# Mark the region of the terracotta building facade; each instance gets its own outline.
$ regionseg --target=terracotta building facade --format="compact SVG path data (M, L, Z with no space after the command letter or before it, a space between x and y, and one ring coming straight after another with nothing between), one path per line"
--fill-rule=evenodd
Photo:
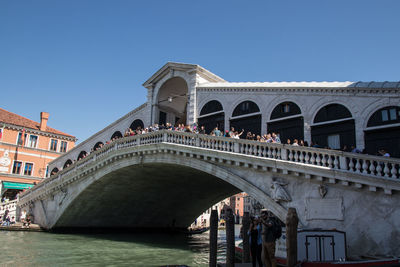
M14 199L18 193L23 190L31 187L45 178L48 172L48 163L74 147L77 140L74 136L67 134L47 126L47 122L49 118L49 113L45 112L40 112L40 122L36 122L24 117L0 108L0 189L2 198Z

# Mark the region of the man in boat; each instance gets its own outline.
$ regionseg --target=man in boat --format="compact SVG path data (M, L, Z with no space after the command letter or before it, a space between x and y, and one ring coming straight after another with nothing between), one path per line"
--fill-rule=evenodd
M278 234L280 225L275 217L272 212L265 209L261 210L262 234L262 254L264 265L267 267L276 267L276 260L275 255L276 241Z

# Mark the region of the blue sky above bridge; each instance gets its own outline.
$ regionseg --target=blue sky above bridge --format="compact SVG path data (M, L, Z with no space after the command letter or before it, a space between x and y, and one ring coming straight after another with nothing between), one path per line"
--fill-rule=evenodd
M393 81L400 80L399 20L400 0L369 1L365 0L309 1L152 1L110 1L90 0L80 1L0 1L0 75L1 107L39 122L39 113L44 110L50 113L49 126L76 136L82 141L146 101L146 89L140 85L168 61L198 64L229 81Z

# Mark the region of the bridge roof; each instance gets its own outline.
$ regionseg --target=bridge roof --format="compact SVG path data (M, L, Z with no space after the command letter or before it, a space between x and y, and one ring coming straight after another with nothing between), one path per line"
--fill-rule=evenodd
M165 76L169 74L171 70L180 70L188 72L192 71L197 72L198 76L199 75L206 80L210 82L225 82L225 80L197 64L192 64L172 62L168 62L154 74L145 82L144 81L143 86L147 88L149 86L153 84L154 84Z
M212 82L200 84L198 87L201 88L227 88L254 87L286 87L300 88L305 87L328 88L335 88L339 87L354 88L374 88L378 89L391 88L400 88L400 82L387 82L389 81L381 82L356 82L348 81L342 82L336 81L332 82L322 81L323 82L312 81L308 82L304 81L299 82Z

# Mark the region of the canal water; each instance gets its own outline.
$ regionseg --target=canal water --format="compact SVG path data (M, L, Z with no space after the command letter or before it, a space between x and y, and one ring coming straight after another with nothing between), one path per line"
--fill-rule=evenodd
M68 234L37 232L0 231L0 266L125 266L152 266L175 265L202 266L208 266L209 248L209 232L197 235L188 236L183 234L172 234L148 233L144 234L132 233L127 234L119 233L85 234ZM219 231L218 252L218 262L225 262L225 231Z

